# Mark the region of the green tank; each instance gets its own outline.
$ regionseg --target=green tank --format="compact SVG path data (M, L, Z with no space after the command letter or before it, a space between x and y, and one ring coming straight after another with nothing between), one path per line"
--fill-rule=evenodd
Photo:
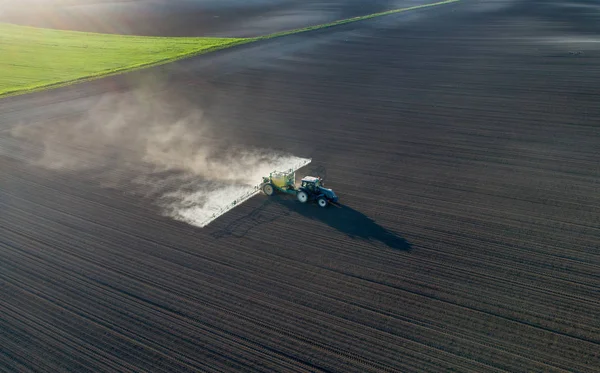
M287 171L275 171L271 173L268 177L263 177L263 182L260 188L268 195L272 195L276 190L287 193L295 193L296 189L295 182L295 171L291 169Z

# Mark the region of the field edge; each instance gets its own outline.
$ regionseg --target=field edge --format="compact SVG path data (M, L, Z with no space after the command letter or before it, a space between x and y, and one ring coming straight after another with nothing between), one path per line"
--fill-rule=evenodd
M273 39L312 31L316 31L324 29L367 20L379 17L432 7L460 2L461 0L445 0L432 3L424 4L401 8L344 19L319 25L309 26L302 28L274 33L260 36L245 38L234 38L238 40L203 49L197 50L172 57L146 63L127 66L121 68L113 69L83 76L73 79L54 83L37 85L10 90L0 91L0 99L44 91L108 77L136 71L148 68L167 64L173 62L245 44ZM121 35L126 37L131 35Z
M233 47L239 45L248 43L255 40L239 38L241 39L230 42L221 44L207 48L195 50L191 52L182 54L168 58L135 65L130 65L114 69L101 71L94 74L90 74L72 79L53 83L36 85L12 90L0 91L0 99L49 90L85 82L136 71L152 67L163 65L180 60Z

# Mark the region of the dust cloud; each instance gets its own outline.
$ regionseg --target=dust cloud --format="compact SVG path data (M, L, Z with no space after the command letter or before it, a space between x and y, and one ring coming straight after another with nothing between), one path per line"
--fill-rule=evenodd
M115 188L151 199L169 217L202 227L230 209L256 194L262 177L274 170L297 169L309 163L309 159L302 158L269 149L259 149L236 145L234 140L221 138L216 128L200 109L170 100L162 102L145 91L106 95L88 111L77 118L68 118L40 124L25 124L14 127L10 134L28 150L27 161L38 166L62 172L87 172L100 186Z

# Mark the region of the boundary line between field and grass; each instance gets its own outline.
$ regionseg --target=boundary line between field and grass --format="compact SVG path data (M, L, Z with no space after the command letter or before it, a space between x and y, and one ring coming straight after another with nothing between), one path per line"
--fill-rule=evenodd
M440 2L418 5L410 7L390 10L367 15L354 17L323 24L286 31L278 32L263 36L256 37L250 39L257 40L262 40L275 38L310 31L318 30L331 27L370 19L378 17L400 13L415 10L458 2L462 0L445 0Z
M133 72L147 68L163 65L180 60L233 47L237 45L253 42L255 40L249 39L244 39L240 38L240 40L234 41L216 46L203 49L199 49L188 53L184 53L173 57L130 66L125 66L121 68L112 69L108 71L102 71L82 77L49 84L31 87L25 87L21 89L0 93L0 99L2 98L49 90L75 84L107 77L118 75L129 72Z
M84 82L117 75L166 64L180 60L225 49L231 48L235 46L287 36L306 32L324 29L383 16L389 15L453 3L459 2L462 0L446 0L437 2L396 9L345 19L323 24L305 27L287 31L278 32L261 36L245 38L240 38L232 42L204 49L200 49L169 58L136 65L113 69L108 71L103 71L74 79L32 87L26 87L0 93L0 99L20 95L53 89Z

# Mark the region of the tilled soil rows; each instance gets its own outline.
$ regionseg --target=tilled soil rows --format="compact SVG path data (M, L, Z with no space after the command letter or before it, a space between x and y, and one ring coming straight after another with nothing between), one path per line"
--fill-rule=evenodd
M572 8L573 1L467 1L239 47L148 70L0 101L0 371L165 371L464 372L595 372L600 364L600 169L597 162L600 140L600 47L593 40L600 26ZM200 110L211 131L198 124L197 130L220 147L273 149L313 160L297 174L321 176L340 197L342 206L322 209L313 204L301 205L292 196L255 196L201 229L162 216L154 201L129 182L144 171L127 162L128 147L89 151L64 139L65 154L88 161L111 154L103 169L45 167L41 143L13 136L21 126L76 126L83 116L121 95L131 96L131 111L151 106L175 122L191 110Z

